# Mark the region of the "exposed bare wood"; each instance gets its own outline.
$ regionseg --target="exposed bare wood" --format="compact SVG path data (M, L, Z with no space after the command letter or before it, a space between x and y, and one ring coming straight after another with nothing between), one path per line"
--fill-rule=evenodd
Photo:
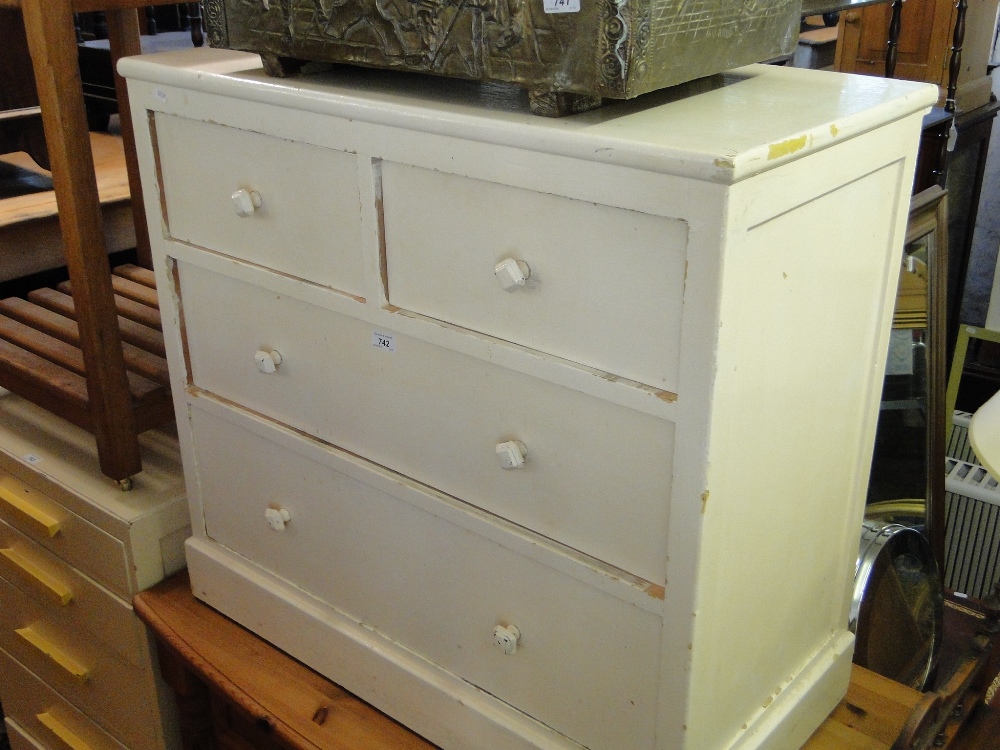
M268 746L306 750L333 748L364 750L432 750L433 745L224 617L194 599L186 574L179 574L135 598L136 613L151 626L159 640L168 647L159 649L165 675L172 687L185 689L204 681L221 692L228 705L266 721L272 741Z
M41 115L41 108L37 106L32 107L22 107L22 108L0 111L0 120L15 120L30 117L36 117Z
M125 264L113 268L113 275L122 277L143 285L151 289L156 289L155 276L151 270L132 264Z
M122 142L119 137L103 133L90 133L90 140L95 166L99 198L102 206L105 210L128 201L130 196ZM54 192L38 192L6 199L0 203L0 227L57 216L57 209ZM38 166L25 153L14 153L0 156L0 161L40 174L50 174Z
M128 177L132 199L131 203L136 232L137 256L140 263L148 268L152 267L151 253L138 164L131 111L126 82L117 72L117 63L123 57L141 54L138 12L134 7L109 8L106 15L108 27L112 67L115 82Z
M162 333L158 330L122 316L118 316L118 322L122 340L161 357L166 357L165 346ZM75 305L72 297L56 290L44 288L30 292L27 299L37 306L74 320L76 319ZM14 300L8 300L9 303L16 306L18 302Z
M70 372L9 342L0 339L0 379L13 392L85 429L90 429L91 423L85 379Z
M76 323L71 319L25 301L13 299L0 302L0 310L19 323L66 343L78 354L79 335ZM170 386L166 359L123 341L123 353L127 369L132 373L136 373L160 385ZM78 370L66 363L63 365L82 375L86 373L81 359ZM11 339L0 325L0 336ZM35 351L42 356L46 356L41 351ZM134 387L131 392L136 395ZM26 344L20 344L30 349Z
M79 348L6 316L0 315L0 338L1 338L76 374L82 376L86 373L81 352Z
M126 318L162 332L162 327L158 310L149 307L115 294L113 298L118 314ZM65 282L57 285L57 290L75 297L73 293L73 286L71 282Z
M124 297L158 310L159 307L156 290L117 275L112 275L112 285L116 293Z
M114 305L93 161L86 119L77 56L76 38L70 0L21 0L22 8L42 112L68 268L81 314L78 319L83 355L88 375L86 381L93 433L97 442L102 471L114 479L124 479L141 471L141 457L136 437L135 422Z
M173 421L174 417L173 403L170 390L165 387L159 387L141 399L137 400L135 407L137 429L140 433L150 429L158 427Z

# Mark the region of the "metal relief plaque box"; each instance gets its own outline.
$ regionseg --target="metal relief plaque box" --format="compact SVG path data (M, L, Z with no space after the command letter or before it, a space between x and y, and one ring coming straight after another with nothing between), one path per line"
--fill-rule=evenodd
M533 111L539 114L565 114L599 105L601 98L626 98L791 52L796 43L802 0L470 0L206 0L205 7L211 45L260 53L268 73L279 76L295 71L299 61L343 62L373 67L392 68L474 80L513 82L528 88Z

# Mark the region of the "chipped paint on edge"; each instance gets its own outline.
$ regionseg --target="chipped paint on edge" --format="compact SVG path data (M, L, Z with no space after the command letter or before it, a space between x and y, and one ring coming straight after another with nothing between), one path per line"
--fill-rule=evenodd
M665 599L665 587L657 584L649 584L645 590L646 594L655 599L662 601Z
M777 143L769 145L768 156L769 161L789 155L798 151L806 147L808 138L805 134L799 137L790 139Z

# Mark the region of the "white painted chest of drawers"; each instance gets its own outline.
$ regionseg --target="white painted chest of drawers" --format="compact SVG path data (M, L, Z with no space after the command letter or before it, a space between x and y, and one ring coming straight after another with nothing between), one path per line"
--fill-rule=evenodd
M288 82L265 78L250 55L211 50L126 60L149 217L194 522L187 553L194 594L446 748L590 748L594 750L706 750L798 747L846 690L851 654L847 609L921 112L935 99L932 86L760 66L561 121L536 118L507 90L350 69Z
M178 750L181 738L169 692L159 675L153 643L131 606L131 596L184 567L183 542L190 532L188 508L176 436L160 429L147 432L141 438L144 466L131 492L122 492L100 472L93 436L6 391L0 390L0 695L13 749L21 750Z

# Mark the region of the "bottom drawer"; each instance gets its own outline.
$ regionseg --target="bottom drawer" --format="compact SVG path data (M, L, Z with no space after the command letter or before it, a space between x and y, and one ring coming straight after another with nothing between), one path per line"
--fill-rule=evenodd
M0 699L6 712L12 750L110 750L124 750L123 746L5 652L0 649Z
M487 538L445 518L445 500L435 498L415 484L280 427L199 398L190 411L207 536L386 636L585 746L596 749L649 748L654 744L661 624L657 599L647 610L555 568L585 563L565 558L548 565L515 551L516 545L503 543L505 530ZM265 516L269 509L288 512L272 529ZM496 642L517 636L516 651Z

